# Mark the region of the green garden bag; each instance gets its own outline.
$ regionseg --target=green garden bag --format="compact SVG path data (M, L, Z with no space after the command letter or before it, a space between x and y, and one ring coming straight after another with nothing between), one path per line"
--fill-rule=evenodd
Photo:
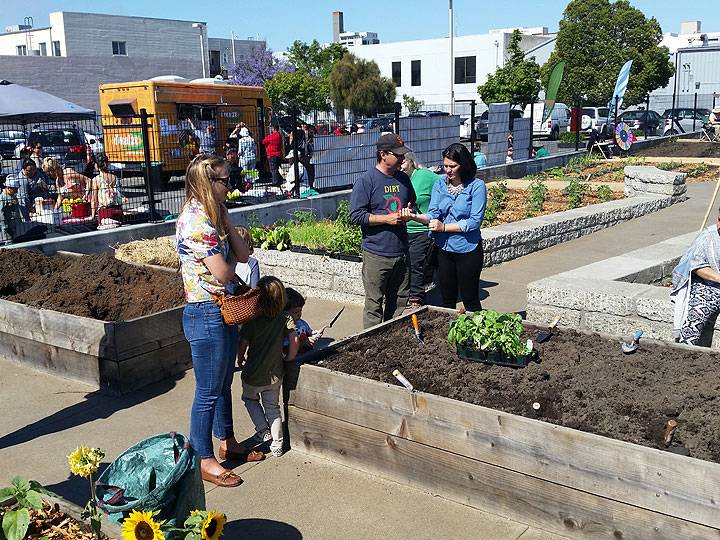
M171 432L153 436L134 445L122 454L101 474L96 483L97 506L115 523L121 523L132 510L145 511L159 511L158 519L167 521L170 526L181 526L193 510L205 510L205 497L199 458L190 446L188 438L183 434Z

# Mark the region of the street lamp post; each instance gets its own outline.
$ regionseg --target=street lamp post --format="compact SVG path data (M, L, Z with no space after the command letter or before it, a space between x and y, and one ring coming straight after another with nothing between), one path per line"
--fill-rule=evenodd
M205 60L205 51L204 44L203 27L203 23L193 23L192 26L194 28L198 28L200 32L201 59L202 63L202 73L203 79L207 77L206 71Z
M454 63L453 22L453 1L449 0L449 55L450 95L450 114L453 115L455 111L454 102Z
M235 33L233 32L231 32L231 38L232 52L232 56L233 64L236 64L236 60L235 45L234 41L235 37Z

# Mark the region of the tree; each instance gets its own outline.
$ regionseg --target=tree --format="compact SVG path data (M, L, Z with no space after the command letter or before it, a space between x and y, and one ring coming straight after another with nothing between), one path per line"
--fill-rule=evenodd
M375 62L357 58L350 53L346 53L340 61L335 64L330 75L330 83L332 100L338 106L352 111L357 114L370 115L382 112L389 112L393 110L393 104L396 97L396 87L392 80L381 76L379 68Z
M402 97L403 101L403 105L407 108L409 113L412 114L417 112L421 109L424 104L424 101L415 98L404 93Z
M231 84L247 86L263 86L265 82L271 79L279 72L288 72L293 71L292 67L286 60L272 56L274 52L263 43L252 49L252 53L245 58L243 58L229 68L229 73L231 80Z
M562 59L566 62L563 81L557 99L572 104L577 96L585 95L589 104L603 105L611 101L616 80L621 67L628 60L633 60L627 91L624 100L627 105L639 103L652 90L666 86L674 72L667 47L658 46L663 36L661 28L655 17L648 18L638 9L631 6L628 0L570 0L560 21L555 50L541 70L543 82L546 85L553 67Z
M293 107L303 114L308 114L313 111L325 111L330 110L330 103L329 99L330 91L328 80L312 76L302 70L293 72L279 72L270 80L265 82L265 88L275 111L290 112Z
M514 105L520 105L524 108L529 103L534 103L537 99L541 86L539 81L540 77L540 68L533 57L525 58L525 52L521 49L520 44L522 37L520 31L516 29L512 33L508 47L509 57L503 67L499 67L494 74L489 75L485 84L478 86L478 92L485 103L493 103L508 102Z
M342 44L335 43L324 46L320 45L318 41L314 40L309 44L297 40L288 48L287 55L288 61L299 71L303 71L314 77L324 78L328 78L333 67L344 55L348 51Z

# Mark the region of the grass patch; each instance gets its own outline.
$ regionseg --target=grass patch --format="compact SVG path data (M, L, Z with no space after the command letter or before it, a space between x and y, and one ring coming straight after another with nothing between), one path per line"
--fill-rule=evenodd
M327 249L330 244L336 228L335 224L327 219L315 222L303 222L292 225L289 229L292 244L306 247L310 249Z

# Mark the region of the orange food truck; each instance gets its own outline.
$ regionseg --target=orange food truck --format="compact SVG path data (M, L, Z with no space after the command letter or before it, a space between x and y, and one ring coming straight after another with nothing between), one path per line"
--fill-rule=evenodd
M264 150L261 141L268 132L271 115L269 98L263 88L232 85L219 81L204 83L148 80L135 82L103 84L99 89L105 152L112 163L121 164L127 171L142 171L145 159L143 134L140 113L144 108L148 115L148 132L150 159L154 168L159 168L165 183L174 175L182 175L191 159L200 151L200 140L209 125L215 128L215 151L221 156L227 138L238 123L244 122L256 143L258 168L262 171L265 167Z

